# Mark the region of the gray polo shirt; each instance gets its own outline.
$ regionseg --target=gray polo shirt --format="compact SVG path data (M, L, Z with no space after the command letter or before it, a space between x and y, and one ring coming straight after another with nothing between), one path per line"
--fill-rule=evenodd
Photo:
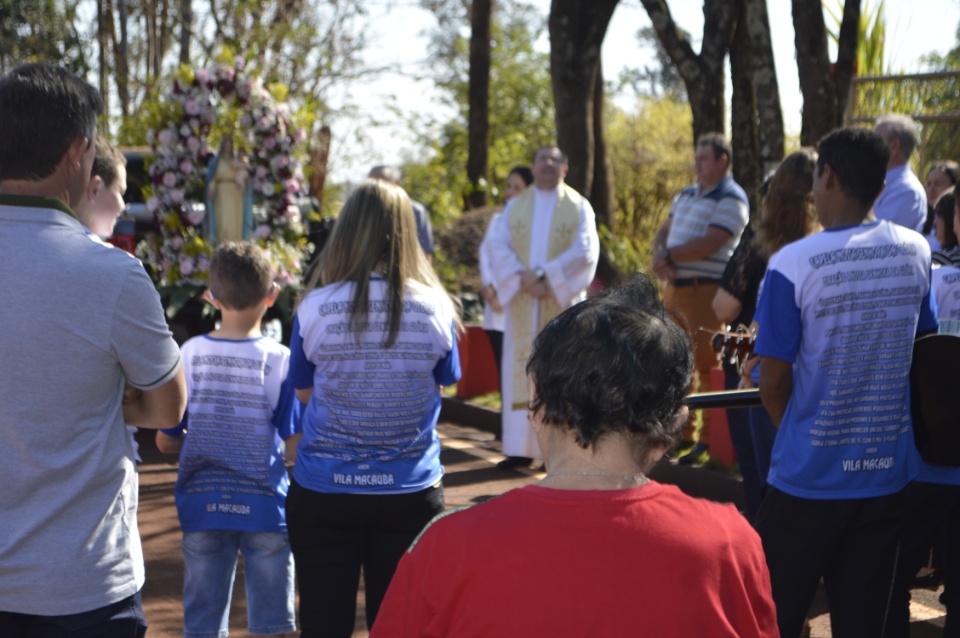
M143 559L137 527L137 483L131 443L121 416L124 381L147 391L170 381L179 366L179 351L165 323L159 297L140 263L125 252L90 241L72 212L59 200L0 195L0 414L0 611L45 615L73 614L102 607L138 592L144 581Z

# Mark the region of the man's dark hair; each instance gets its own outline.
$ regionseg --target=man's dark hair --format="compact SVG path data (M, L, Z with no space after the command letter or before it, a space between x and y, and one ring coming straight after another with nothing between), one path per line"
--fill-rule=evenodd
M566 165L569 163L567 154L561 149L555 145L548 144L540 147L536 150L532 158L532 164L536 164L536 160L541 151L548 149L555 149L559 151L561 156L561 160L564 165Z
M210 281L210 292L222 305L232 310L244 310L252 307L259 303L270 293L274 278L274 271L267 251L256 245L246 242L226 242L218 247L212 258L209 271Z
M97 91L90 85L66 69L47 62L22 64L0 78L0 180L38 180L51 176L69 147L79 137L87 137L90 144L94 142L98 116L102 113L103 103Z
M732 160L732 147L730 141L722 133L716 132L709 132L700 136L697 142L697 146L709 146L712 148L715 158L718 159L722 156L726 156L728 160L728 165Z
M645 275L638 275L634 280L569 308L549 322L535 340L526 371L532 377L535 394L529 409L540 412L545 426L568 427L573 431L579 444L585 448L594 445L604 434L616 432L628 435L635 443L634 456L643 459L652 445L661 444L668 450L678 442L681 426L677 418L691 382L693 361L688 335L665 311L653 283Z
M871 207L883 189L890 153L884 139L877 133L872 130L860 127L845 127L833 131L822 138L818 144L817 174L821 176L824 165L828 165L836 176L843 194L854 199L866 207Z

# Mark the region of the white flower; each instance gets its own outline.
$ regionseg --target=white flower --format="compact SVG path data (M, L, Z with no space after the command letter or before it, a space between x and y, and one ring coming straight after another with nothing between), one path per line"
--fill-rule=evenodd
M174 189L169 192L169 196L171 201L177 204L183 202L184 198L184 194L183 190L179 189Z
M196 152L200 148L200 144L199 140L195 137L192 136L187 139L187 145L188 149L192 152Z
M180 250L184 245L184 241L181 236L177 235L177 236L172 237L170 241L172 245L176 250Z
M181 137L185 138L189 138L192 134L192 130L189 125L183 124L179 130Z
M169 129L165 128L157 134L157 139L159 143L162 147L169 147L173 141L173 133Z
M257 239L265 239L269 237L272 231L271 227L266 224L258 225L254 231L254 237Z
M267 196L273 196L276 192L275 185L271 182L267 182L262 185L261 190L262 193Z
M189 161L185 159L180 162L179 166L180 172L186 176L193 172L193 164Z
M174 173L170 172L165 172L162 178L162 184L167 187L172 189L176 185L177 181L177 177Z
M185 255L180 257L179 263L180 269L181 274L185 276L190 275L194 270L194 264L191 258Z
M200 110L200 106L197 101L192 99L188 99L184 105L184 110L188 115L193 116L199 114Z
M256 177L263 179L269 174L267 168L262 165L258 165L255 170Z
M156 212L160 205L159 199L155 196L152 196L147 199L146 206L147 210L152 213Z

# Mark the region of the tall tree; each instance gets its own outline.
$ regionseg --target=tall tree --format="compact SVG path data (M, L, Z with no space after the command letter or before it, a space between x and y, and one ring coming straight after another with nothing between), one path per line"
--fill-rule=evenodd
M658 38L683 79L693 116L693 139L709 131L724 131L724 81L723 66L733 35L739 3L726 0L703 0L704 30L700 54L695 53L689 40L675 23L666 0L640 0L652 22Z
M491 26L492 0L473 0L470 11L471 15L470 59L469 80L469 118L467 175L471 188L467 198L467 208L477 208L487 205L486 181L489 135L489 96L491 53Z
M603 92L600 58L601 47L610 20L619 0L597 0L588 4L574 0L553 0L548 21L551 46L550 65L556 114L557 144L568 154L570 167L566 181L594 203L595 198L608 207L596 211L600 222L609 224L612 212L605 202L610 202L609 191L612 187L607 178L598 182L594 181L597 141L595 118L601 116L595 109L598 100L597 91ZM602 105L602 94L598 102Z
M845 0L837 47L837 61L835 65L831 64L828 53L828 38L821 0L792 0L792 7L799 78L804 107L801 128L801 144L813 145L825 134L842 124L856 61L860 15L860 0Z

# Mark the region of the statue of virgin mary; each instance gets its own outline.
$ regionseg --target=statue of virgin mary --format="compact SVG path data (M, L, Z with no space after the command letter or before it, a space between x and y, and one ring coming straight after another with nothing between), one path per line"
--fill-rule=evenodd
M204 223L206 236L211 245L216 246L225 241L241 241L250 237L253 230L252 189L243 160L234 154L231 135L224 135L218 153L212 158L208 166L205 181L205 197L206 213Z

